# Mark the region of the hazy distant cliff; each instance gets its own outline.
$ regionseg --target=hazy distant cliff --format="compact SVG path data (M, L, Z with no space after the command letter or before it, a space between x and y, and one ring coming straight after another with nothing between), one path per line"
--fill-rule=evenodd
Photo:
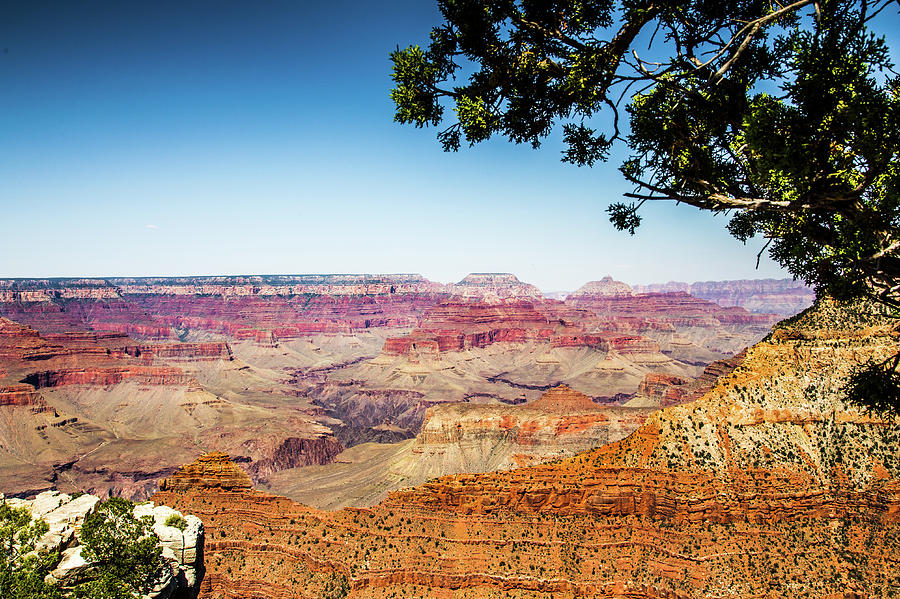
M723 306L740 306L752 312L780 314L784 316L793 315L811 305L815 297L814 291L801 282L793 279L761 279L755 280L711 281L690 283L674 282L645 285L634 285L633 289L638 293L679 292L686 292L696 297L713 301Z

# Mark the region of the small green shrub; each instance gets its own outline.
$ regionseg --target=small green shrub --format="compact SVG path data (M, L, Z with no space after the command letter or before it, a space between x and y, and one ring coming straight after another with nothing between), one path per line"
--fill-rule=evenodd
M183 532L187 529L187 521L179 514L172 514L165 520L165 526L173 527Z

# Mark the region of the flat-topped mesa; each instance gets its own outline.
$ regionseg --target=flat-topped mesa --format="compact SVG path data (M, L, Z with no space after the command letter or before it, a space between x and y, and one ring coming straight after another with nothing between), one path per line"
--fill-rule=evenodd
M589 295L612 296L630 296L634 295L634 291L631 286L623 282L614 280L611 276L605 276L601 280L588 282L573 293L566 297L573 297Z
M404 293L441 292L443 285L428 280L418 274L331 274L327 275L279 275L188 277L155 277L88 279L0 279L0 303L23 302L50 302L62 299L98 300L117 299L130 295L216 295L226 297L249 296L291 296L307 294L350 295L370 295Z
M129 356L140 358L146 362L151 362L155 359L179 361L200 361L233 360L233 355L230 346L224 342L208 342L204 343L174 343L131 346L125 346L124 353Z
M549 411L569 411L576 412L580 410L592 410L598 407L587 395L575 390L564 384L560 384L544 393L540 398L528 404L528 408Z
M513 273L471 273L456 284L461 285L490 286L513 286L523 284Z
M49 388L70 385L82 385L106 387L128 381L132 381L143 385L158 386L185 386L191 389L199 389L199 385L195 379L177 368L152 366L115 366L105 367L65 368L40 371L29 373L22 381L38 388Z
M497 298L501 299L510 298L529 298L539 300L543 298L542 294L536 286L522 282L514 275L510 273L471 273L456 284L448 285L448 289L452 294L467 297Z
M220 452L211 452L200 456L197 460L178 469L172 476L160 481L160 491L177 492L201 491L213 489L228 491L244 491L252 489L252 482L249 476L230 459L228 454Z

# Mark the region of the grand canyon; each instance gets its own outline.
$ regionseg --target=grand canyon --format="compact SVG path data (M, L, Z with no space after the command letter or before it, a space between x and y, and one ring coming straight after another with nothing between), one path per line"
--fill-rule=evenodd
M5 2L0 22L3 134L0 178L0 599L900 599L900 52L899 0L747 1L463 0L361 2L47 2Z
M0 280L0 485L7 495L30 495L50 488L143 499L156 492L159 480L206 451L226 452L261 487L320 506L367 505L384 498L389 491L439 475L510 468L556 458L622 438L637 428L654 409L696 397L697 379L733 368L733 356L765 335L782 314L748 310L734 304L749 300L753 307L796 309L809 293L789 281L761 288L738 281L720 284L726 306L679 291L638 293L626 284L608 278L585 285L562 301L544 298L538 289L507 274L471 274L455 284L437 284L417 275L364 275L118 279ZM580 399L559 405L546 397L557 389L568 389Z
M847 308L825 300L792 321L778 322L812 304L811 292L792 281L726 281L646 290L604 277L554 300L510 274L481 273L444 285L416 275L337 275L0 281L0 487L9 501L55 493L111 495L168 506L203 522L194 545L206 539L196 581L202 597L318 597L341 591L356 596L593 596L672 597L711 596L727 588L746 598L766 588L864 589L859 572L890 586L897 517L896 426L834 402L845 359L883 355L895 342L895 329L878 315L855 315L867 328L847 330ZM855 543L878 544L875 554L827 553L837 527ZM820 548L789 568L784 557L812 540ZM835 574L811 587L815 563L832 559Z
M57 493L147 500L199 519L192 546L203 545L202 564L188 564L194 586L180 592L207 597L666 597L787 595L818 597L891 597L898 589L898 424L841 403L839 390L853 363L887 357L899 344L896 325L869 305L847 306L823 297L814 305L810 290L791 281L729 281L642 288L604 277L554 300L510 274L471 274L455 284L438 284L417 275L357 275L0 281L0 487L9 501Z

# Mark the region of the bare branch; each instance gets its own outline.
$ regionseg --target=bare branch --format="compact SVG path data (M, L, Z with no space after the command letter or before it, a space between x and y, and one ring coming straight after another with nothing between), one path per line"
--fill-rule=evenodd
M698 66L698 68L703 68L708 66L725 54L728 50L736 41L748 31L755 27L759 27L790 12L794 12L807 5L814 4L815 0L799 0L791 4L769 14L749 22L736 33L732 37L712 58Z

